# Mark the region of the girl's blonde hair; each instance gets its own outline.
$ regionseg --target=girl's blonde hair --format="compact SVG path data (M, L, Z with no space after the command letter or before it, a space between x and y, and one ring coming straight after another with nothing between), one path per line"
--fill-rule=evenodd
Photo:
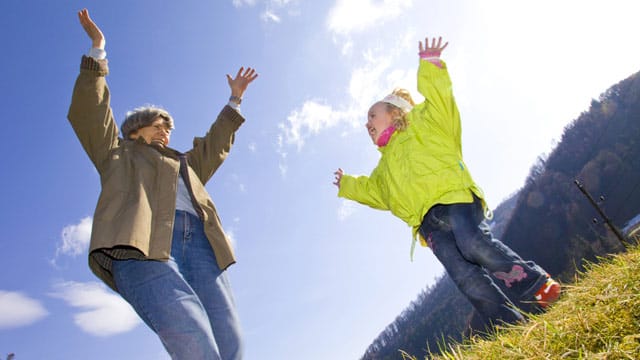
M395 128L400 131L405 130L408 125L407 112L400 108L394 105L389 103L385 103L387 112L391 114ZM411 96L409 91L405 89L401 88L395 88L391 94L400 97L405 100L413 106L415 106L415 103Z

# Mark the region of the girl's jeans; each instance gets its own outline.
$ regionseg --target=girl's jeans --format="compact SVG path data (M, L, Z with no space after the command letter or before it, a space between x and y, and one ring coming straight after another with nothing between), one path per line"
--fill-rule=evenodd
M173 359L241 359L241 339L239 323L231 288L225 272L219 269L214 253L204 233L203 225L198 217L183 211L176 211L170 260L166 261L117 260L113 262L113 273L117 288L122 297L131 304L137 313L150 328L157 333L165 347Z
M484 211L480 201L474 197L474 202L445 205L437 205L431 208L425 216L419 229L420 233L427 241L434 254L442 264L453 281L480 314L493 323L499 322L514 323L524 320L522 316L489 275L490 274L498 281L504 281L504 285L515 293L519 301L534 301L535 292L546 282L546 272L533 262L526 261L497 239L493 239L491 231L484 219Z

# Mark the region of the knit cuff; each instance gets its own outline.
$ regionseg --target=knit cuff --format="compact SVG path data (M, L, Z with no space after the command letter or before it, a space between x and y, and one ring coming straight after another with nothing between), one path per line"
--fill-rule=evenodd
M81 71L84 70L95 72L97 72L99 76L106 76L109 72L107 59L97 60L89 56L83 55L81 62L81 66L80 67Z
M228 119L238 127L245 121L245 118L237 111L230 106L231 105L226 105L222 110L219 116Z

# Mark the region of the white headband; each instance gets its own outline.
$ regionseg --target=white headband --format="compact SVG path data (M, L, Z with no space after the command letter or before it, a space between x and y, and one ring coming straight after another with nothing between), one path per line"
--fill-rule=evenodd
M380 101L383 102L388 103L393 105L399 108L405 112L408 113L412 110L412 105L407 101L401 97L398 96L393 94L391 94L386 96Z

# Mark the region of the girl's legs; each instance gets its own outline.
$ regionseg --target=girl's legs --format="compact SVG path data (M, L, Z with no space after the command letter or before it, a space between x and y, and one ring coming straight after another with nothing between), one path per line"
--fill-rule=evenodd
M436 205L425 216L420 228L421 234L428 239L433 252L443 264L448 273L461 291L467 296L476 309L488 318L512 323L521 319L521 315L513 309L513 305L487 273L487 271L519 295L520 300L532 301L534 293L546 282L546 273L539 267L531 262L526 262L498 240L493 239L488 225L484 221L482 205L477 201L469 204Z
M476 309L487 321L496 322L514 323L524 320L522 316L515 308L511 302L494 283L482 267L465 259L456 245L456 241L451 231L436 230L431 232L428 238L429 245L435 255L445 268L448 274L459 289L467 298Z
M481 203L477 200L471 204L456 204L448 206L449 218L456 243L461 252L466 259L481 266L496 279L502 282L511 292L517 296L519 301L529 302L534 300L534 294L547 280L547 273L532 261L525 261L516 253L500 241L493 238L490 228L484 219L484 214Z

